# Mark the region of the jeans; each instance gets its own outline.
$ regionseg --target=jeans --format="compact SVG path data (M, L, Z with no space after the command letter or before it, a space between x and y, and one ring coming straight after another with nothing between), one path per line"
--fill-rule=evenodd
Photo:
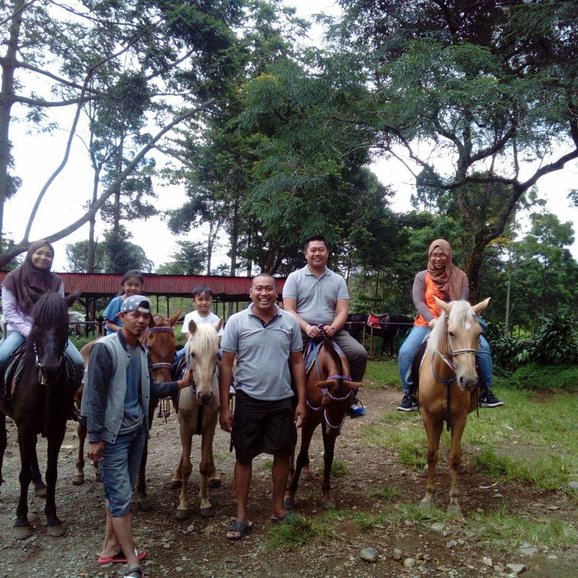
M145 421L137 429L129 433L118 435L114 443L104 442L103 458L100 464L100 471L106 497L108 501L108 508L112 517L123 517L131 511L132 495L137 479L147 435Z
M10 331L0 343L0 373L3 373L10 360L11 355L26 341L25 337L17 331ZM79 387L83 379L84 363L82 356L72 342L68 340L65 351L67 356L72 362L75 368L75 381L74 385L75 389Z
M398 366L400 378L404 395L408 395L410 388L408 380L408 375L414 355L418 348L429 332L429 327L425 326L414 326L407 338L401 346L398 357ZM493 363L489 343L482 334L479 339L477 358L477 366L480 382L480 386L485 389L491 389L493 382Z

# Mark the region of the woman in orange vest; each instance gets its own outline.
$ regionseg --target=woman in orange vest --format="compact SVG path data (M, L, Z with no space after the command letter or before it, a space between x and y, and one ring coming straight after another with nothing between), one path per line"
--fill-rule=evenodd
M409 373L413 356L430 330L437 322L440 312L434 300L434 296L444 301L467 300L469 296L469 286L466 274L453 264L451 245L441 238L431 242L428 253L428 268L418 273L415 278L412 291L412 297L418 313L412 330L400 349L398 359L398 365L404 396L397 410L404 411L418 410L417 399L410 394ZM504 404L492 393L492 371L493 365L489 345L485 337L480 335L477 362L480 381L483 388L480 398L480 407L496 407Z

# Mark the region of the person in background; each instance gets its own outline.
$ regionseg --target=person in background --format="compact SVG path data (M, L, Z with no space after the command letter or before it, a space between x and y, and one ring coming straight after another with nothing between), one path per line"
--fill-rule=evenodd
M131 502L146 439L149 431L148 420L150 397L160 398L175 394L178 390L190 385L190 369L180 380L164 383L156 383L151 381L152 363L145 347L138 340L150 325L151 317L151 302L143 295L131 295L123 301L118 319L122 322L120 330L99 339L92 347L83 397L81 414L85 416L88 435L88 457L99 464L106 500L106 521L104 542L98 560L99 564L128 563L128 569L124 576L135 578L141 578L144 574L138 562L146 557L146 552L136 550L132 535Z
M119 294L111 300L102 315L106 319L105 326L106 334L108 335L120 330L122 326L122 322L119 316L121 310L122 304L127 297L141 293L144 283L144 276L139 270L129 270L123 276L121 280L121 286Z
M436 323L441 313L434 300L434 296L443 301L469 300L469 285L467 275L453 264L453 253L450 244L441 238L431 242L428 252L428 264L427 269L419 272L415 278L412 291L412 298L418 313L411 332L400 348L398 359L398 367L403 390L403 399L397 409L401 411L415 411L419 409L416 397L410 394L409 372L414 355L422 342ZM483 334L479 337L479 347L477 355L477 362L481 388L480 406L493 408L503 405L502 401L495 396L492 390L493 379L492 375L493 365L489 344Z
M223 430L232 434L232 443L236 453L235 474L236 518L225 536L230 540L240 540L252 529L247 510L253 459L262 452L272 454L273 501L271 519L273 523L290 522L290 515L283 505L283 498L289 472L290 460L296 441L296 428L300 427L306 413L305 398L305 368L302 351L303 344L296 318L276 305L277 291L275 280L271 275L262 273L253 278L250 291L251 303L248 308L230 317L225 328L222 341L223 354L220 373L220 425ZM237 364L234 376L236 395L234 416L230 408L230 390L233 383L233 365L236 359ZM293 408L292 375L298 404Z
M39 240L32 243L29 248L23 263L7 275L2 286L2 298L3 310L6 327L6 334L0 345L0 374L2 382L0 389L6 397L10 397L11 392L6 390L4 383L4 371L13 353L24 343L32 328L32 310L34 305L42 295L48 292L55 292L64 297L64 286L61 277L51 272L54 255L54 250L51 244L45 240ZM82 380L84 370L82 357L70 339L66 348L66 354L73 363L75 370L75 388L79 387Z
M330 251L329 245L322 235L314 235L305 240L304 247L306 266L292 273L288 276L283 289L283 307L296 317L305 340L315 340L323 333L335 341L350 362L351 381L362 382L367 362L367 353L364 347L345 330L349 309L349 293L344 278L327 268ZM350 417L360 417L365 415L365 408L355 399L349 411Z
M187 340L191 337L188 330L190 321L194 320L197 325L207 323L213 324L218 323L220 319L215 313L210 310L213 302L213 297L211 289L206 286L198 286L193 289L192 296L193 305L197 308L186 315L180 332L185 335ZM183 358L186 349L182 348L177 352L175 361L176 365ZM223 332L222 327L217 334L222 337Z

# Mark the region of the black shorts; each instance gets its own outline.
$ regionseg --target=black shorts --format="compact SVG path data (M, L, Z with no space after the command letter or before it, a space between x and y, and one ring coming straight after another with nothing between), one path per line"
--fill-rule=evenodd
M233 421L232 442L236 452L236 458L241 462L248 462L261 453L266 453L274 455L290 453L294 449L297 437L294 422L294 413L290 398L272 401L254 399L239 389L236 393L235 411Z

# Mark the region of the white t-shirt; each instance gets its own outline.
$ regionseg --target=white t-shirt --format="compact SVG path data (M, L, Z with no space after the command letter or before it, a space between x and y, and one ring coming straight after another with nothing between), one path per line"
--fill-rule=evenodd
M211 312L205 317L201 316L198 312L198 310L187 313L184 319L183 324L181 331L182 334L186 334L189 333L188 329L190 320L194 320L196 324L206 324L208 323L213 324L217 323L220 319L215 313ZM223 332L222 327L218 332L218 336L222 336Z

